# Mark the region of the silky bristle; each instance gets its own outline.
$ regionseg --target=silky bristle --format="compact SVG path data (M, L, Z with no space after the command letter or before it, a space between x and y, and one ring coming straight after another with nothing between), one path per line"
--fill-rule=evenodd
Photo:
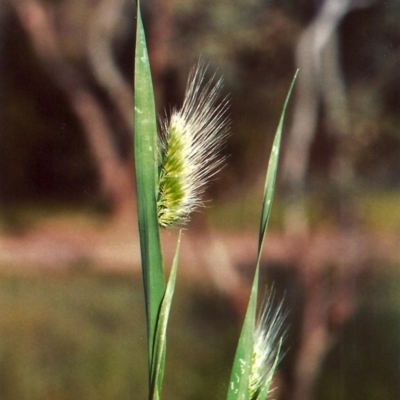
M221 166L223 159L219 154L228 133L229 123L226 114L228 103L226 99L220 99L222 80L215 82L213 78L204 83L206 69L200 62L190 74L183 105L180 111L173 110L169 120L163 121L160 142L160 150L161 156L159 178L158 217L160 226L165 227L188 222L191 213L202 205L201 197L209 180Z

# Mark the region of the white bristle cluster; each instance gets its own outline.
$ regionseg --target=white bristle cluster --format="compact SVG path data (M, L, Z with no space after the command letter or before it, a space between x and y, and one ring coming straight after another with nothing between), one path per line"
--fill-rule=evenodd
M166 227L176 224L188 222L190 213L202 205L201 197L209 180L219 169L223 160L218 154L228 133L229 124L226 114L228 103L226 99L220 99L221 79L215 83L213 78L204 84L206 69L200 62L190 75L183 105L179 111L173 110L169 120L163 121L160 142L160 151L161 155L159 179L158 217L160 226Z
M250 383L250 398L254 399L267 381L271 384L279 356L280 348L284 333L282 327L285 317L281 312L282 303L276 309L273 305L273 295L269 295L264 302L262 310L254 334L254 344L252 365Z

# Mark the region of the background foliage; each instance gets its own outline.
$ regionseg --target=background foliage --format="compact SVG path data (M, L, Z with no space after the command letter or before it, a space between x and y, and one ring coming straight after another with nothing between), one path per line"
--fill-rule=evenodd
M158 105L160 113L167 104L180 104L188 70L201 56L210 63L210 70L218 69L225 77L225 90L232 99L233 133L226 150L230 157L230 167L224 171L223 188L215 188L226 197L258 179L252 172L262 165L262 156L270 143L288 82L294 71L294 49L298 35L315 14L321 3L317 1L289 1L281 2L250 0L208 2L175 0L168 5L168 24L163 42L163 63L160 82L163 92ZM3 201L21 199L46 198L93 200L86 193L93 193L96 188L95 172L81 128L62 94L44 72L14 14L10 11L1 18L1 115L2 125L0 153L1 167L1 193ZM350 140L359 181L378 186L395 187L399 186L399 110L400 104L399 83L400 9L397 1L372 1L366 7L349 12L339 27L341 61L349 97L348 108L353 127ZM61 44L64 56L85 75L101 102L107 105L107 97L93 80L82 47L82 39L87 33L86 19L95 3L87 1L73 2L59 6L68 16L63 23L68 25ZM318 132L312 151L311 177L323 179L333 148L334 142L322 108ZM113 46L119 67L129 81L133 78L132 52L134 29L134 19L124 18ZM156 1L144 2L145 22L150 24L158 17L153 13ZM120 129L114 129L116 142L124 154L127 148ZM133 6L126 3L127 15L133 15ZM108 119L115 119L113 112L108 110Z
M0 0L0 304L0 397L9 400L143 397L145 375L138 366L144 363L144 323L142 290L134 274L98 273L100 253L110 272L128 254L128 270L138 266L136 242L129 236L136 221L122 217L112 226L119 199L110 192L118 192L132 177L132 112L133 50L135 39L135 3L127 0ZM283 233L287 193L280 168L278 175L278 192L271 219L272 229L262 266L285 298L290 310L288 348L278 379L282 390L276 397L293 400L302 346L318 324L307 322L308 312L320 312L325 347L315 369L315 399L398 400L399 323L399 287L400 81L400 3L396 0L353 1L337 27L337 54L348 122L347 136L340 131L342 121L322 99L338 87L329 80L319 95L316 124L305 176L305 203L309 212L310 235L290 241ZM209 71L225 78L224 93L231 97L232 134L224 151L229 161L207 195L215 200L194 223L185 241L194 257L182 251L182 270L188 269L190 280L178 288L173 307L165 383L165 398L197 400L223 397L239 329L243 290L227 291L233 271L248 285L255 259L247 235L257 227L265 164L289 82L297 66L296 45L329 0L143 0L144 21L152 63L158 112L181 103L189 69L201 58L210 64ZM112 173L100 166L78 107L69 95L83 89L104 120L93 131L105 126L110 138L107 161L112 161ZM111 59L129 94L118 92L118 81L101 80L94 66L108 63L93 63L93 45L110 38L109 52L96 47L95 55ZM51 27L43 37L54 40L58 51L42 54L35 38L35 20ZM106 28L96 32L96 22L102 22L101 5L120 12L108 37ZM332 167L339 158L353 169L347 185L337 185ZM218 252L222 241L240 233L240 240L226 242L234 269L226 271L226 252ZM294 107L289 110L287 130L283 135L283 157L289 148L289 126ZM198 284L200 274L206 275L219 290ZM134 193L127 191L125 210L134 210ZM206 220L219 228L216 234L208 230ZM122 184L118 183L124 169L128 178ZM242 248L248 258L237 256ZM119 98L126 107L116 106ZM320 76L314 73L313 85Z

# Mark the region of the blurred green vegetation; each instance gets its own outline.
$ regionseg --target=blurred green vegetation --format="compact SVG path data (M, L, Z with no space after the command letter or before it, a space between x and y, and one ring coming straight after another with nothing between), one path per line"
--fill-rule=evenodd
M101 205L97 205L75 202L71 202L49 201L41 201L19 202L0 205L0 233L11 234L18 234L28 231L32 231L44 224L51 224L62 228L64 225L68 230L89 227L96 227L100 229L106 227L110 222L110 215L109 210Z
M0 398L6 400L133 399L146 399L146 350L142 284L139 276L129 274L96 272L87 265L72 267L68 270L54 272L35 270L23 273L3 268L0 278ZM398 400L398 362L400 358L400 339L398 332L400 317L400 278L398 266L387 266L369 276L366 293L359 310L350 320L341 332L321 371L316 399ZM163 398L167 400L203 400L224 398L232 360L241 321L228 302L209 287L179 280L171 315L166 374ZM282 365L283 371L291 362L294 351L289 349ZM296 325L288 327L292 345L296 341ZM292 307L288 321L296 321L296 307ZM291 299L290 302L298 303L299 299ZM287 269L288 279L293 274ZM297 291L292 290L289 298Z
M58 276L47 273L42 275L19 276L15 275L2 276L0 282L0 294L2 307L0 325L0 395L2 399L101 399L129 398L129 394L138 392L139 397L144 397L145 368L134 369L145 362L145 349L142 316L143 301L140 286L130 279L108 276L91 276L87 274L66 274Z
M142 284L138 276L108 273L96 273L87 269L74 268L68 271L53 273L38 271L25 274L12 273L9 269L0 275L0 399L5 400L23 400L130 399L146 399L146 341ZM229 366L234 351L237 325L234 313L226 301L207 289L192 291L186 286L178 287L170 322L169 347L164 392L164 399L177 399L196 400L222 397L226 390L224 384L229 378Z
M400 190L377 190L365 188L358 190L354 190L350 202L359 226L366 232L378 234L383 233L396 235L400 234ZM218 230L242 231L253 231L260 218L260 210L261 192L257 189L248 191L242 197L226 201L215 202L206 210L214 228ZM336 227L339 220L342 200L339 193L330 193L329 189L324 190L313 190L308 192L305 197L305 202L310 218L310 225L312 229L331 229ZM281 196L277 195L274 200L273 209L269 224L272 231L281 231L283 224L284 203L285 199Z
M394 400L400 397L399 372L400 348L400 277L398 265L386 266L385 267L386 275L376 270L373 277L374 283L366 294L361 306L339 335L332 350L325 361L323 372L320 377L317 392L317 398L327 400L339 399L344 400Z
M60 227L64 225L76 228L88 226L96 226L102 229L109 224L111 215L107 209L101 205L94 206L80 203L48 202L31 202L0 205L0 232L7 233L19 233L35 229L43 224L54 223ZM400 233L400 190L376 190L366 188L353 193L352 202L359 225L366 232L384 233L396 235ZM259 221L261 194L260 188L255 188L245 192L242 196L208 203L205 210L200 210L211 222L214 229L221 231L253 232ZM330 194L328 189L324 191L314 190L307 193L305 202L309 211L311 227L315 229L335 228L339 217L341 200L339 194ZM284 199L281 195L277 195L274 200L273 209L269 223L271 231L280 231L282 226Z

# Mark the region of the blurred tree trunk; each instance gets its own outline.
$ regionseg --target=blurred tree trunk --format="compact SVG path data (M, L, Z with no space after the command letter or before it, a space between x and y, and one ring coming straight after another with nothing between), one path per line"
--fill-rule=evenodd
M309 164L311 146L316 134L321 100L326 100L328 111L334 114L338 111L342 116L346 114L344 84L338 60L337 41L335 36L338 24L348 11L350 4L350 0L325 0L314 20L305 30L299 40L296 51L296 59L300 72L297 87L293 121L290 130L283 162L282 182L287 198L285 213L285 231L290 234L300 235L308 234L308 218L304 200L307 171ZM339 130L347 129L346 115ZM323 63L324 55L329 59L330 63ZM336 117L331 121L335 123ZM334 111L330 107L334 106Z
M94 11L92 20L90 22L87 44L87 50L91 67L98 82L107 92L124 124L129 128L129 132L133 132L133 92L131 87L131 83L126 82L121 73L113 55L113 47L114 41L118 33L118 29L124 9L127 5L127 0L101 0Z
M325 0L315 18L301 36L297 46L296 57L300 71L297 89L294 114L283 162L283 186L287 196L287 202L285 212L285 232L298 243L295 263L305 294L300 343L297 353L293 374L293 385L290 400L311 400L322 363L334 340L336 332L352 313L358 298L357 282L364 269L362 246L358 238L351 206L347 195L353 181L352 146L349 138L350 126L347 111L347 97L339 60L338 25L351 8L364 6L370 3L345 0ZM348 241L343 243L341 251L353 261L344 270L337 265L330 270L315 262L315 258L306 249L319 248L318 244L313 245L305 202L305 192L311 147L317 133L318 120L322 103L326 114L328 132L332 134L337 145L330 167L331 182L339 192L343 211L340 216L341 228L346 230Z
M348 10L350 0L325 0L315 18L300 37L296 52L296 59L300 71L293 120L283 161L283 184L287 199L285 214L285 233L297 237L307 242L309 235L309 224L305 201L306 178L309 165L311 146L316 134L321 100L328 98L331 104L338 104L344 98L342 78L334 46L337 42L333 39L339 22ZM326 286L325 272L320 265L314 265L303 252L307 245L298 249L298 259L296 263L306 295L304 304L300 343L294 368L294 382L290 400L311 400L317 376L324 358L329 348L332 337L329 331L329 309L332 298L331 288ZM330 53L332 63L328 65L323 63L324 52ZM327 76L330 80L329 87L322 87ZM330 92L331 85L336 85L337 93Z
M104 107L79 69L65 60L60 48L60 34L55 23L55 5L35 0L11 0L11 4L14 8L22 26L29 38L43 67L56 85L61 89L68 100L71 108L79 120L86 135L87 141L97 166L102 188L110 202L115 219L123 221L129 216L134 216L134 186L131 160L124 160L120 155L116 147L115 133L106 116ZM95 68L100 81L109 89L110 96L115 102L127 126L132 129L132 113L133 105L132 96L129 86L121 79L120 75L112 61L110 40L98 32L100 44L92 50L106 64ZM96 27L104 21L98 14L109 11L110 2L103 1L98 7L99 12L94 14L100 22L93 23ZM96 42L91 34L92 39L91 43Z

